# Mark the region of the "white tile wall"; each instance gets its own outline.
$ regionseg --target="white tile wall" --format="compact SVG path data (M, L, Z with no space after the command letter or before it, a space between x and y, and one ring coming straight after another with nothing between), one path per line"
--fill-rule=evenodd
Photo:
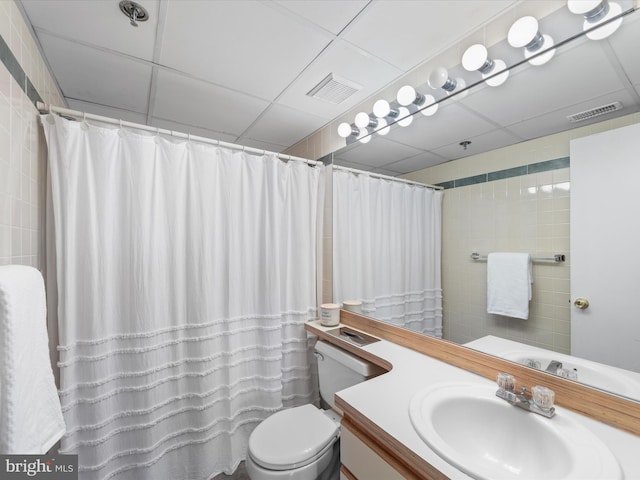
M566 353L570 352L570 273L571 257L569 248L570 228L570 168L561 169L446 190L443 205L443 281L444 337L455 342L464 343L490 334ZM412 180L433 184L569 156L569 140L640 122L640 113L615 119L545 137L418 171L405 176ZM533 297L528 321L486 314L486 263L471 260L469 256L474 251L484 254L493 251L511 251L528 252L535 256L549 256L556 253L564 253L568 260L563 264L534 264Z
M44 261L44 200L46 173L46 147L36 108L4 65L0 62L0 264L26 264L42 269ZM0 34L43 99L48 103L63 105L63 100L30 32L13 0L0 0Z

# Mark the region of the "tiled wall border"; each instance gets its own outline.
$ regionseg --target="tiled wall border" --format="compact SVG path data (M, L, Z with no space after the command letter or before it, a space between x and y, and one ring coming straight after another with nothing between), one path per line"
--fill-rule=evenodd
M568 168L570 165L570 160L568 156L531 164L482 174L443 182L436 184L446 189L461 187L503 179L559 169Z
M41 96L37 91L31 80L26 74L4 39L0 34L0 59L15 80L34 105L38 102L44 102Z

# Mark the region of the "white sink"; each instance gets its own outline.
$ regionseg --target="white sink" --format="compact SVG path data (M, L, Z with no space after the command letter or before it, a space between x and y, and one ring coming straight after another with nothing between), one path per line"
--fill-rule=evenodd
M556 415L550 419L518 408L495 396L496 387L467 383L442 383L420 390L410 402L409 412L412 424L423 441L446 461L474 478L490 480L505 479L623 479L622 472L616 459L607 446L590 431L561 408L556 408Z

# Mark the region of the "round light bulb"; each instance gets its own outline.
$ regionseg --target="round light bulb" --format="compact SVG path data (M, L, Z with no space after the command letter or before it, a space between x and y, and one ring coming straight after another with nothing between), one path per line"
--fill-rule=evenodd
M398 90L397 96L397 100L399 104L403 106L407 106L413 103L416 99L417 95L416 91L413 87L409 85L405 85Z
M510 73L507 69L506 63L503 60L497 59L494 62L494 66L491 72L483 77L488 77L494 74L497 74L485 80L486 84L492 87L500 86L506 81ZM498 74L498 72L503 72Z
M436 67L429 75L427 81L428 85L433 89L437 89L441 88L449 81L449 77L447 69L443 67Z
M366 112L360 112L355 116L355 120L354 122L357 127L361 128L365 128L369 125L371 120L369 116Z
M371 136L366 128L361 128L360 131L359 135L357 136L357 140L361 143L365 144L371 141Z
M377 127L375 131L378 134L383 136L388 134L390 131L390 126L389 126L387 121L383 118L379 118Z
M602 0L568 0L567 5L570 12L576 14L583 15L592 11L598 8L602 4Z
M431 95L425 95L423 105L427 108L422 108L420 111L423 115L428 116L434 115L437 111L439 107L439 104L434 102L436 102L435 98Z
M509 30L507 38L509 44L515 48L521 48L527 46L535 39L538 34L539 25L537 19L531 16L526 16L519 19L513 24Z
M387 116L390 112L390 107L389 103L385 100L381 99L381 100L376 101L373 107L373 112L375 116L379 118L383 118Z
M352 135L353 131L352 127L349 123L345 122L341 123L340 123L337 129L338 135L343 138L346 138Z
M466 86L466 82L463 78L457 77L455 80L456 87L453 91L447 92L448 95L458 92L465 89L467 85ZM465 98L468 94L468 90L464 90L466 91L459 93L455 96L453 101L461 100L461 99Z
M620 26L622 24L623 18L621 17L600 27L590 31L586 35L588 39L595 40L600 40L606 38L615 32ZM583 25L583 30L591 29L600 24L605 22L622 13L622 8L618 3L610 2L609 5L609 12L602 18L595 22L590 22L586 19Z
M406 107L399 107L398 110L399 114L398 115L398 119L399 119L397 123L402 127L406 127L410 125L413 121L413 117L410 112Z
M541 51L545 50L550 49L544 53L536 57L529 60L530 65L539 66L544 64L551 60L555 54L556 50L550 48L554 46L554 41L552 37L546 34L541 36L544 40L542 45L538 50L532 51L525 49L524 54L525 58L529 58Z
M486 63L488 59L488 53L487 49L484 45L480 44L474 44L467 49L464 53L462 59L462 65L465 70L470 71L476 71L482 68Z

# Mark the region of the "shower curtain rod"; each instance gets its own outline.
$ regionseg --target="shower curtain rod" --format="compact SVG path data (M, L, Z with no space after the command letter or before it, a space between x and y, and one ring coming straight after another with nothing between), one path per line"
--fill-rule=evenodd
M333 165L333 168L351 172L357 174L366 174L372 177L404 183L428 188L436 190L444 190L444 187L428 184L413 181L391 176L375 173L357 169L352 168L338 165Z
M322 165L322 162L270 151L258 149L222 141L175 131L121 120L78 111L51 105L41 102L37 102L36 107L40 113L55 113L66 116L92 120L104 123L142 130L189 140L193 140L202 143L211 144L236 150L241 150L245 152L261 155L271 154L282 160L289 161L300 161L308 164L312 166Z

